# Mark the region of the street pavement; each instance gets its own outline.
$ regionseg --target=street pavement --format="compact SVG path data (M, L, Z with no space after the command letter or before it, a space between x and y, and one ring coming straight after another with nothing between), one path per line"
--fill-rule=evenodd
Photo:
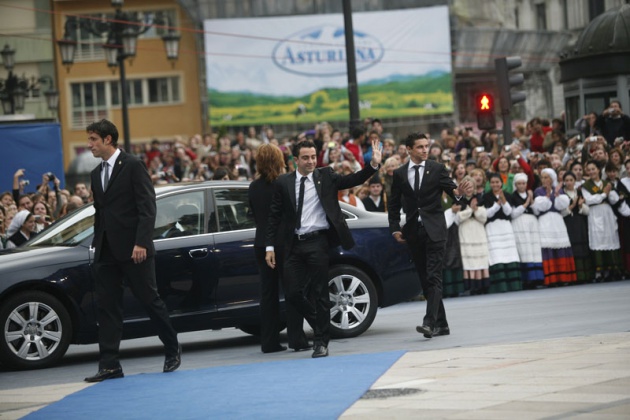
M497 419L630 419L630 310L627 305L630 289L630 281L604 285L593 285L447 300L446 304L450 314L452 335L425 339L409 329L409 318L422 312L425 304L420 302L399 305L381 310L373 328L363 336L350 340L331 342L331 358L342 354L376 352L396 348L408 351L357 401L348 401L349 409L340 417L344 419L360 418ZM42 371L0 373L0 419L19 418L91 385L82 382L76 368L93 374L95 346L74 346L66 365ZM234 338L214 339L213 343L224 342L214 350L194 350L201 345L184 334L185 361L182 369L197 369L214 365L253 363L269 361L269 355L262 355L251 337L222 331L217 333L233 334ZM135 374L159 367L161 346L126 349L125 374ZM303 358L309 355L287 352L272 360ZM250 417L267 418L263 407ZM499 319L492 325L484 311ZM375 347L378 340L389 347ZM529 319L524 319L523 313L530 313ZM278 384L280 394L285 384Z

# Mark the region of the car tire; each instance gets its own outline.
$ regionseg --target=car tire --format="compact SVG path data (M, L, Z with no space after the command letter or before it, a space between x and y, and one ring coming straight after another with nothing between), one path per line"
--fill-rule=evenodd
M376 288L370 277L360 269L349 265L333 266L329 271L329 292L331 303L331 316L330 333L332 338L349 338L359 336L369 328L375 319L378 306L378 296Z
M0 324L1 328L0 347L0 361L6 366L12 369L33 369L51 366L60 360L67 351L73 334L71 318L65 306L55 297L47 293L39 291L18 293L4 301L0 310Z

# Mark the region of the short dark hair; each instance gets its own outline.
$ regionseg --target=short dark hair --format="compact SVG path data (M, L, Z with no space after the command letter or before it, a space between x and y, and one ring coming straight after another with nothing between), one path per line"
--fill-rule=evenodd
M570 166L570 170L572 171L575 166L579 165L583 167L584 166L581 161L574 161Z
M357 139L365 134L365 130L363 128L359 127L352 128L351 135L353 139Z
M577 178L575 174L571 171L566 171L563 177L563 181L566 180L567 177L570 176L574 178L574 180L577 180Z
M406 147L413 148L414 145L417 139L427 139L426 135L424 133L418 132L414 132L408 134L405 140L405 145Z
M94 122L87 126L86 132L93 132L99 135L104 140L107 136L111 136L112 140L112 145L117 146L118 139L119 135L116 127L111 121L104 119L97 122Z
M499 180L503 185L503 180L500 174L496 173L493 173L489 176L488 181L488 182L494 178L500 179Z
M603 165L599 162L593 159L591 159L586 162L585 167L591 164L593 164L598 170L598 172L601 178L602 173L602 169Z
M294 145L292 149L292 153L294 157L298 157L301 149L304 148L314 148L316 149L315 143L311 140L306 140L298 142Z
M620 109L623 109L620 101L618 100L612 100L610 101L608 106L610 107L613 103L617 103Z

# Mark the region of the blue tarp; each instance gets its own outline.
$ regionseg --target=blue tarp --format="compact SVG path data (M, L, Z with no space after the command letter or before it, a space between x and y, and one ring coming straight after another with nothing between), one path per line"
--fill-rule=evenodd
M29 180L30 184L23 190L27 193L36 192L36 186L42 182L42 175L48 172L53 172L61 181L61 188L65 188L62 146L60 125L56 123L35 123L25 124L0 125L0 192L8 191L12 189L14 173L19 169L25 169L24 179Z

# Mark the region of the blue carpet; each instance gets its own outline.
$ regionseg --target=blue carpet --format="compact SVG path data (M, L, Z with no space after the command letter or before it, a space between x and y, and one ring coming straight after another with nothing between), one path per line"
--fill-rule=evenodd
M27 419L154 419L206 419L210 418L249 419L253 418L272 419L336 419L367 391L373 383L393 365L405 352L399 351L391 352L310 359L282 361L192 370L182 370L167 374L158 373L133 375L121 379L106 381L82 390L25 417Z

